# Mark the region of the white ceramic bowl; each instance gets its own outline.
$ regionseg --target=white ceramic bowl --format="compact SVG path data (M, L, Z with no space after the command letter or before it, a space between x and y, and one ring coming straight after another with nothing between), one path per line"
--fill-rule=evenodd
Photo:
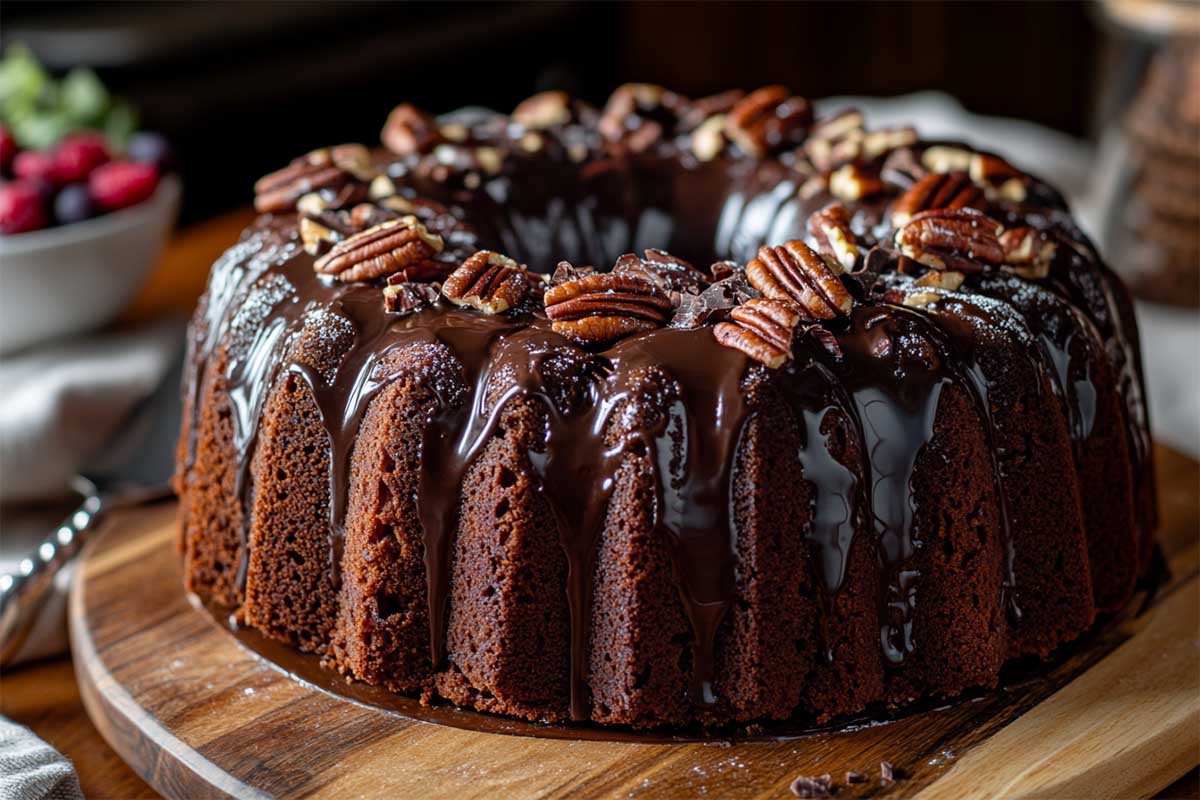
M133 298L157 260L176 219L180 196L180 182L175 175L167 175L161 180L153 196L138 205L78 223L50 229L0 237L0 354L6 354L42 341L94 329L115 318Z

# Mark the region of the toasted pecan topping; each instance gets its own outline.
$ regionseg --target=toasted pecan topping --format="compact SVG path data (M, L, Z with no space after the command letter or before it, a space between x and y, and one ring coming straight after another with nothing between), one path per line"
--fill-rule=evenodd
M864 118L861 112L851 107L820 121L814 126L804 144L803 149L810 162L821 172L829 172L854 160L858 157L862 141L865 136Z
M886 191L887 187L878 176L876 172L857 163L849 163L835 170L829 177L829 191L836 197L845 201L856 201Z
M432 261L432 257L443 250L442 238L429 232L414 215L392 219L348 237L315 262L313 267L318 273L332 275L342 282L363 281L403 272L407 279L427 279L439 276L445 271L445 265Z
M687 101L683 97L654 84L640 83L628 83L617 88L609 98L598 124L599 132L608 140L622 143L634 152L641 152L652 146L670 131L664 128L664 122L673 127L676 120L686 111Z
M921 162L929 171L941 173L953 171L965 171L969 169L972 152L961 148L943 145L936 145L926 148L921 155Z
M387 149L398 155L404 156L427 153L444 140L436 119L426 112L409 103L404 103L395 107L389 115L381 134L381 141Z
M957 291L961 286L965 277L963 273L955 271L942 271L934 270L926 273L913 282L915 286L938 288L950 291Z
M743 97L731 108L726 116L724 130L726 136L748 154L758 158L795 142L798 137L812 122L812 105L804 98L792 95L784 86L774 85L761 88Z
M716 114L701 123L692 131L690 139L692 152L698 160L703 162L712 160L724 149L726 142L724 130L726 123L726 114Z
M440 296L435 284L423 283L408 281L399 281L394 283L390 282L383 289L385 301L385 308L388 312L402 315L411 313L434 306L439 302Z
M342 145L332 148L321 148L296 159L287 166L260 178L255 185L255 209L264 213L278 213L293 210L300 198L311 193L326 192L337 193L354 183L357 176L364 176L370 162L370 155L362 145Z
M519 103L512 113L511 118L514 123L531 130L540 130L568 123L572 116L569 97L565 91L544 91L533 95Z
M1032 227L1023 227L1004 231L999 239L1004 255L1004 264L1012 267L1012 271L1023 277L1035 280L1045 278L1049 273L1049 269L1057 250L1056 244L1047 234Z
M983 190L972 181L965 172L952 171L945 173L932 173L919 180L893 203L891 210L892 225L898 228L904 225L917 213L933 209L975 208L981 210L987 205Z
M447 277L442 288L442 294L455 305L475 308L489 314L498 314L515 307L524 299L530 287L525 267L508 257L491 251L479 251L465 260L463 264Z
M1003 229L997 221L974 209L943 209L919 212L895 233L895 242L902 254L930 268L941 270L951 269L963 272L980 272L985 264L999 265L1005 257L998 238Z
M813 213L809 218L807 225L815 240L818 252L831 256L846 270L852 270L859 256L857 240L850 226L850 215L846 207L840 203L833 203Z
M544 294L545 309L554 331L582 343L598 343L612 341L633 333L661 327L671 315L673 304L665 293L644 280L614 273L597 273L550 287Z
M776 369L784 365L792 356L792 341L795 329L803 317L799 309L789 302L767 298L753 298L739 305L730 312L731 322L721 322L714 327L713 334L717 341L727 347L739 350L769 368Z
M968 165L968 171L971 179L1003 199L1018 202L1024 201L1027 194L1028 177L1010 163L999 157L987 154L972 153Z
M766 297L793 302L815 319L830 319L850 313L853 299L838 277L842 270L840 264L831 258L827 260L801 241L793 240L779 246L759 248L757 256L746 265L746 275L751 285Z

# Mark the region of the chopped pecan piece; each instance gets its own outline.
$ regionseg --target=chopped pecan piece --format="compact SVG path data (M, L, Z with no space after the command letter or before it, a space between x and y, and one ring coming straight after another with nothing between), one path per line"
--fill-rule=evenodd
M850 163L835 170L829 177L829 190L834 196L847 201L855 201L884 192L887 188L875 172L856 163Z
M923 165L932 172L965 171L969 168L972 152L961 148L943 145L936 145L927 148L922 152L921 159Z
M314 268L318 273L332 275L342 282L363 281L403 272L408 279L428 279L444 273L445 265L431 259L443 249L443 238L429 232L415 216L406 216L385 222L355 234L338 243L327 253L314 263Z
M611 273L598 273L549 288L544 295L545 310L554 331L581 343L600 343L613 341L630 334L660 327L666 322L672 312L672 302L662 291L642 279Z
M1003 199L1018 202L1024 201L1027 195L1028 176L1003 159L989 154L975 153L970 156L968 171L971 179Z
M916 154L910 147L902 147L891 152L884 161L881 168L880 177L884 182L902 189L908 189L929 174L929 170L921 163Z
M692 131L690 139L692 152L698 160L704 162L712 160L724 149L726 142L724 130L726 123L726 114L717 114L704 121Z
M803 146L804 151L809 160L819 171L827 173L856 159L860 152L862 142L866 135L864 127L864 118L861 112L856 109L850 108L819 122L814 126Z
M665 292L677 306L681 294L700 294L709 284L707 276L688 262L662 250L651 248L646 250L641 258L632 253L623 255L616 261L612 273L641 279Z
M734 89L690 101L686 106L678 121L678 127L680 131L685 132L692 131L702 123L718 115L725 116L745 95L745 91Z
M955 271L942 271L934 270L926 273L913 282L915 286L938 288L950 291L956 291L961 287L965 277L963 273Z
M909 147L918 141L917 131L911 127L904 128L888 129L867 132L862 139L859 157L865 161L872 161L896 150Z
M891 209L891 220L893 227L899 228L908 222L916 213L933 209L955 209L968 207L982 210L986 205L985 197L981 188L972 182L966 173L957 170L945 173L931 173L920 180L894 202Z
M407 281L398 281L394 283L389 280L383 291L385 302L385 309L389 312L403 315L434 306L439 302L440 297L436 284L422 283Z
M618 87L610 97L598 123L599 132L608 140L622 143L633 152L641 152L652 146L673 129L678 119L686 110L687 103L686 99L657 85L644 83L629 83Z
M1046 233L1031 227L1022 227L1005 231L1000 236L1000 244L1004 253L1004 263L1012 267L1014 273L1026 278L1037 280L1048 276L1050 267L1057 250L1056 244Z
M962 272L980 272L985 264L996 265L1002 263L1004 256L998 237L1004 228L997 221L974 209L945 209L919 212L896 232L894 240L902 254L928 267L939 270L951 269Z
M398 155L405 156L427 153L444 140L436 119L426 112L409 103L404 103L395 107L390 113L381 134L381 141L387 149Z
M564 91L543 91L523 100L513 111L511 117L513 122L529 130L539 130L553 127L570 122L572 115L569 96Z
M441 292L452 304L475 308L489 314L498 314L515 307L524 299L530 287L525 268L512 259L501 254L484 250L474 254L445 279Z
M734 308L730 313L731 322L719 322L713 329L713 335L720 344L740 351L771 369L776 369L784 365L792 356L792 341L795 329L802 319L802 313L792 303L781 300L764 298L753 298Z
M288 166L260 178L255 185L255 209L264 213L278 213L293 210L300 198L311 193L338 193L354 182L357 174L362 174L369 163L369 157L362 146L343 145L335 148L324 148L313 151L295 160Z
M850 226L850 215L846 207L840 203L833 203L813 213L809 218L807 225L814 238L819 252L832 256L845 270L852 270L859 256L857 240Z
M724 129L726 136L748 154L758 158L795 143L812 122L812 108L807 99L792 95L784 86L774 85L761 88L740 99L729 111L726 116Z
M555 270L550 277L549 283L553 286L555 286L583 278L596 273L595 267L589 266L576 266L567 261L560 261L556 266Z
M793 240L779 246L759 248L757 256L746 265L746 275L751 285L766 297L793 302L815 319L830 319L850 313L853 298L838 276L842 271L841 265L831 258L827 260L800 240Z
M311 255L316 256L328 249L341 238L336 230L313 217L303 215L299 222L299 232L304 250Z

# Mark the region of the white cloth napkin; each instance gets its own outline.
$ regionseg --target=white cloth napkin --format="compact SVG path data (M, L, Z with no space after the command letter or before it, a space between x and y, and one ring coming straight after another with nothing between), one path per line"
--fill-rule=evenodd
M0 359L0 544L0 573L12 573L81 501L68 490L71 476L100 462L141 404L169 377L182 353L184 322L178 319L163 319L132 328L101 332L47 345ZM55 576L54 586L14 663L66 653L65 599L72 570L69 565Z
M184 325L180 319L163 319L132 329L99 333L44 346L0 360L0 501L5 503L61 496L68 490L70 477L101 453L135 408L155 391L181 351Z
M0 717L0 800L83 800L78 778L70 761L26 727L16 724L4 717Z

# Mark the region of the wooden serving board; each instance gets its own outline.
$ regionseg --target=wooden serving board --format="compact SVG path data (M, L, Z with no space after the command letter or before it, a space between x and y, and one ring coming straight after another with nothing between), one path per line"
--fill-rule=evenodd
M880 724L774 740L669 741L594 733L587 739L563 738L563 732L488 720L484 730L471 730L479 715L445 709L423 710L408 700L384 709L369 704L380 698L313 667L289 674L248 647L184 594L174 544L174 504L168 503L114 515L83 559L71 594L70 619L76 673L87 711L107 741L143 778L167 797L557 797L632 796L791 797L787 787L797 775L831 774L839 797L980 797L1127 798L1151 795L1200 761L1200 593L1196 463L1160 447L1158 458L1164 516L1161 537L1172 575L1138 615L1128 610L1058 657L1044 674L1009 675L1003 688ZM879 764L886 759L906 776L889 786L880 785ZM868 775L867 783L846 784L848 769Z

